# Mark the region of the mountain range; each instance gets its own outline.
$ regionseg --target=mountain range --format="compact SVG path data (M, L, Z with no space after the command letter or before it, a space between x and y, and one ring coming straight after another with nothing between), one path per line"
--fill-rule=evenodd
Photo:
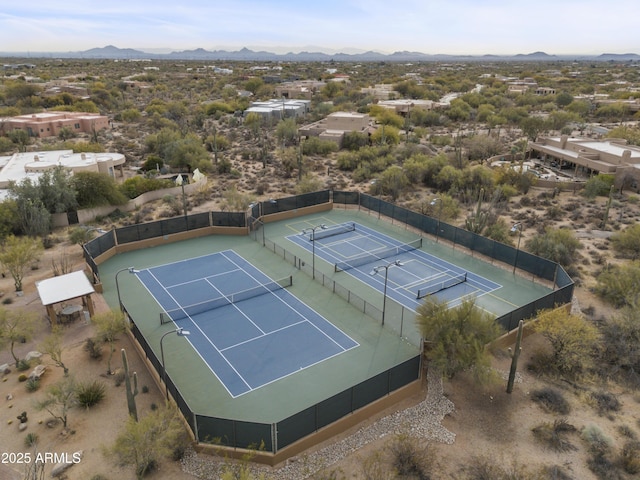
M130 48L120 48L111 45L104 47L72 52L0 52L1 57L40 58L68 58L152 60L200 60L205 61L224 60L228 61L299 62L315 61L320 62L422 62L437 61L442 62L465 61L610 61L619 62L640 61L640 55L634 53L618 54L605 53L598 55L550 55L544 52L538 52L506 56L502 55L477 55L428 54L412 51L400 51L388 54L371 51L359 53L337 53L331 54L320 52L292 52L280 54L266 51L256 51L245 48L236 51L195 49L191 50L174 51L169 53L152 53Z

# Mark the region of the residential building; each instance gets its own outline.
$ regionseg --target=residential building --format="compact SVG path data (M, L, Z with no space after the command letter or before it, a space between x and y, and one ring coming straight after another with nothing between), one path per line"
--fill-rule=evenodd
M1 190L8 188L10 182L18 183L27 178L35 180L45 171L61 166L73 173L86 172L98 172L107 174L115 178L117 168L120 172L119 176L123 177L123 166L126 160L124 155L117 153L75 153L71 150L60 150L56 151L28 152L19 153L6 157L0 157L0 198L3 196Z
M274 99L263 101L252 102L251 106L242 113L245 118L250 113L256 113L266 120L279 120L285 118L298 117L303 116L310 111L311 104L310 100L298 99L289 99L284 98L280 99Z
M49 111L40 113L0 118L0 133L5 134L13 130L18 129L26 131L30 136L39 137L46 137L57 136L62 128L66 127L75 133L89 133L108 128L109 124L108 117L99 114L78 112Z
M394 85L390 84L375 84L377 85L361 88L361 93L367 95L371 95L377 100L387 100L402 96L398 92L394 90Z
M626 140L609 138L601 140L586 138L575 138L564 135L560 137L543 137L534 142L529 144L530 150L542 159L556 165L561 168L572 168L576 175L583 173L589 176L600 173L615 175L615 185L619 188L629 188L638 192L640 184L640 147L627 145Z
M319 137L320 139L332 141L341 146L345 133L355 132L368 133L371 122L369 115L355 112L335 112L320 121L298 128L299 135L306 137Z
M304 80L303 81L287 82L280 84L275 88L276 96L279 97L284 97L290 99L304 99L311 100L312 96L319 90L326 85L324 81Z
M443 106L436 102L430 100L414 99L399 99L397 100L389 100L379 101L377 105L393 110L397 113L404 116L410 113L411 109L417 108L425 110L429 110Z

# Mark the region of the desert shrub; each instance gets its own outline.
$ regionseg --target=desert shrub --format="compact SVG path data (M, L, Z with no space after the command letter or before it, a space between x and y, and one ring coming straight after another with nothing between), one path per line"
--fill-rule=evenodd
M104 383L95 380L91 382L79 382L76 388L76 397L79 405L88 408L94 406L104 399L106 389Z
M8 305L13 303L13 299L10 297L6 297L2 300L2 304L7 305Z
M230 173L232 169L232 165L230 161L226 159L222 159L218 161L217 170L218 174L226 174Z
M92 337L88 337L85 342L84 349L89 355L91 359L99 359L102 355L102 344L99 340Z
M553 423L549 422L545 422L537 426L532 429L535 438L547 448L557 452L566 452L576 450L576 447L566 438L568 434L570 434L576 431L575 427L567 422L566 419L556 419Z
M334 141L323 140L318 137L312 137L304 141L302 145L304 155L318 155L325 156L329 154L338 150L338 146Z
M397 477L390 469L390 468L385 460L384 456L380 451L376 451L364 459L361 465L361 470L364 480L392 480Z
M562 415L567 415L570 411L570 406L568 402L564 397L562 393L557 390L550 387L546 387L541 389L533 391L531 395L532 400L540 405L548 411Z
M583 428L581 435L582 439L586 444L589 452L595 456L604 456L610 452L612 444L612 440L604 434L600 428L596 425L591 424Z
M25 387L28 392L34 392L38 390L40 386L40 380L39 378L33 377L34 378L29 378L26 380Z
M115 386L120 386L125 379L125 375L124 371L120 370L118 370L114 375L114 380Z
M28 378L26 374L20 374L18 377L18 381L20 382L24 382L27 381Z
M622 480L623 477L619 474L613 461L609 457L602 455L594 455L587 460L587 466L595 475L599 480Z
M22 359L17 362L17 367L16 367L18 371L25 371L30 369L31 367L30 362L27 361L23 359Z
M507 467L500 465L494 458L483 456L481 457L473 456L469 462L462 467L462 480L505 480L538 478L540 477L530 472L525 466L515 463Z
M621 451L619 458L619 462L625 472L634 475L640 473L640 442L636 441L626 442Z
M94 474L96 475L92 476L90 480L107 480L107 477L103 476L105 475L98 474Z
M545 479L552 480L571 480L574 478L567 474L563 468L557 465L554 465L543 468L543 474Z
M143 385L141 389L141 392L146 394L147 393L149 392L149 387L147 385Z
M37 443L38 439L38 435L32 432L30 432L25 436L25 440L24 441L25 447L29 448L35 446Z
M634 440L638 437L637 436L634 430L630 427L627 425L619 425L617 429L620 434L621 435L630 439Z
M311 478L314 480L344 480L347 478L343 474L341 470L330 469L332 470L317 473ZM376 477L376 480L384 480L385 477Z
M132 199L146 192L168 188L175 186L174 183L167 179L151 178L140 176L136 176L125 180L119 187L120 190L127 198Z
M398 435L391 443L390 448L391 462L398 475L423 480L428 480L431 476L431 472L434 466L433 457L429 451L428 445L420 444L406 435Z
M607 415L612 412L616 412L620 410L621 404L617 397L612 394L608 392L601 391L599 392L592 392L590 395L590 399L594 404L596 409L600 415Z

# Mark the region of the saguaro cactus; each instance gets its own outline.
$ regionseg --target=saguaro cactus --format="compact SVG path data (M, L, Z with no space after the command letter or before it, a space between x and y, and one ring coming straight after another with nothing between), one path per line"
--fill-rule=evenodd
M516 338L515 348L512 355L512 360L508 381L506 393L512 393L513 388L516 374L518 359L521 352L521 342L523 334L523 329L524 323L522 319L519 322Z
M475 214L465 220L466 228L470 231L477 234L481 234L486 227L489 216L488 212L482 210L482 204L484 197L484 188L481 188L480 191L476 210Z
M137 373L133 371L133 390L131 383L131 377L129 371L128 361L125 349L121 349L122 359L125 376L125 382L129 414L133 417L136 422L138 421L137 408L135 398L138 393L138 388Z

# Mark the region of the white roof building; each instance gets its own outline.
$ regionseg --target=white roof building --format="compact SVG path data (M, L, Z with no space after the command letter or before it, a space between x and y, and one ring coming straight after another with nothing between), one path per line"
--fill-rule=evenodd
M11 182L20 183L23 179L28 178L35 180L46 171L61 166L74 173L87 171L105 173L115 178L115 167L119 167L122 176L122 167L126 160L124 155L117 153L75 153L71 150L29 152L17 153L11 156L0 157L0 199L6 198L6 190Z

